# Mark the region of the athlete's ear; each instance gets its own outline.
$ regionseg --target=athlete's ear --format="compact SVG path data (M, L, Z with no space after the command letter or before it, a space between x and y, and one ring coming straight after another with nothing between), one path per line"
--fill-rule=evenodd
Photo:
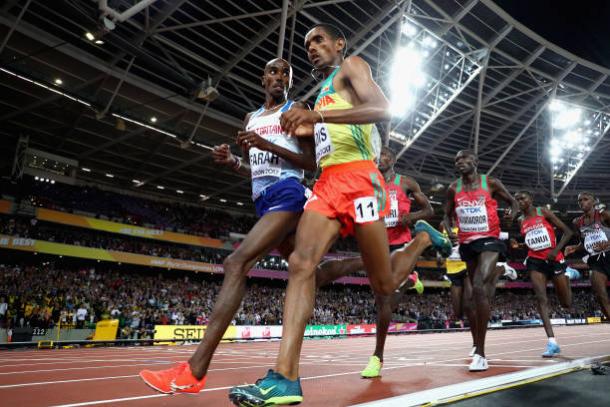
M264 73L261 77L261 84L264 88L265 84L265 77Z
M336 43L335 41L336 46L336 50L342 55L345 55L346 40L343 38L337 38Z

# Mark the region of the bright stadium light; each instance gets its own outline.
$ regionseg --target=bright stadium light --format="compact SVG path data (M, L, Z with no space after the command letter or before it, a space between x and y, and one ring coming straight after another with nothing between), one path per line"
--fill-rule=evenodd
M412 37L416 35L418 31L418 28L413 24L408 21L406 21L402 24L401 28L401 32L408 37Z
M393 90L392 92L391 109L393 116L402 116L408 112L415 104L418 90L425 84L426 76L422 69L422 65L424 57L422 53L411 46L402 47L395 53L391 72L390 81Z
M553 196L555 200L562 193L595 148L610 128L610 115L602 111L593 110L584 106L580 106L567 102L554 99L549 102L548 108L550 115L550 127L551 135L548 152L553 171ZM559 191L555 193L555 186L559 187Z
M384 66L383 75L387 80L385 86L390 96L390 109L393 119L389 130L407 136L403 138L390 136L390 146L398 151L397 156L402 156L405 152L427 129L455 99L481 72L482 62L486 57L488 51L483 49L467 53L461 49L457 39L452 37L441 37L416 20L404 14L400 38L397 38L397 44L391 63Z

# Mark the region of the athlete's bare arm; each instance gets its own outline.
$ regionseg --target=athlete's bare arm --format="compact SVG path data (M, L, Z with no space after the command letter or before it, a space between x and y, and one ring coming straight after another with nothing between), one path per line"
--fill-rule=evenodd
M434 213L431 205L426 195L421 190L421 188L417 181L413 178L408 176L401 176L401 186L406 194L411 193L415 201L420 209L415 212L411 212L402 216L401 221L405 226L413 224L418 220L428 219L432 217Z
M509 204L510 206L509 211L505 212L504 220L511 223L508 224L512 224L519 211L519 207L517 202L513 196L509 192L500 180L496 178L490 177L488 179L491 195L496 199L500 199Z
M350 56L344 60L336 77L338 84L336 91L346 98L354 107L350 109L328 110L323 112L311 111L304 109L292 109L282 114L280 122L284 130L290 134L295 134L296 128L322 122L345 124L365 124L381 122L390 120L389 103L382 91L372 77L370 66L361 58L357 56Z
M224 143L220 145L214 146L212 153L213 158L215 163L233 168L238 173L246 177L251 177L251 170L249 164L249 160L244 160L232 154L229 144ZM245 129L249 121L252 111L245 116L242 128ZM242 156L246 157L249 155L242 150Z
M574 234L572 230L551 211L545 208L542 208L541 211L544 217L552 224L561 229L563 234L561 239L554 249L548 254L547 258L550 260L554 260L559 252L563 250L564 246L567 244Z

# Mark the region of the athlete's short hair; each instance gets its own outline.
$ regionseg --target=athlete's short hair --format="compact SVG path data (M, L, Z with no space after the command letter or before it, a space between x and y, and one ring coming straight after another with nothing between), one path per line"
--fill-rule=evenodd
M591 192L587 191L583 191L578 194L579 195L585 195L590 196L595 202L596 200L596 196Z
M318 28L322 28L333 40L342 39L345 41L345 45L343 49L343 54L345 55L347 47L347 39L345 35L341 29L336 26L332 24L326 23L318 23L311 29Z
M527 196L531 199L533 200L533 196L531 192L526 190L521 190L516 193L518 194L522 194Z
M473 156L474 158L478 158L474 151L469 149L463 149L465 150L461 150L457 153L461 152L464 155L469 156Z
M391 148L389 146L385 146L385 145L381 148L381 152L384 152L388 154L395 160L397 159L397 155L395 151Z

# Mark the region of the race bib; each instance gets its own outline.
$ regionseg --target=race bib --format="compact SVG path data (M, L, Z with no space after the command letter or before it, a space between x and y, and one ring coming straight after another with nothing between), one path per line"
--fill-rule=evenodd
M316 123L314 130L315 144L316 158L316 162L319 163L322 158L332 153L334 149L332 143L329 131L327 125L323 123Z
M251 169L251 174L253 179L264 177L280 177L281 173L281 166L279 157L270 152L261 150L254 147L252 147L249 152L249 156Z
M354 203L355 213L356 217L355 222L358 223L363 223L375 221L379 219L378 205L377 200L373 197L363 197L355 200Z
M392 190L389 195L390 199L390 211L388 215L384 218L385 224L387 228L392 228L397 226L399 218L398 205L398 201L397 197L396 192Z
M552 243L548 231L545 227L540 227L531 230L527 232L525 238L525 242L529 249L536 251L541 251L552 247Z
M488 214L485 206L480 205L478 206L458 206L456 209L456 213L459 223L460 230L463 232L488 232L489 230Z
M584 242L584 246L587 251L591 254L597 254L598 252L592 248L598 243L602 243L607 241L606 235L603 230L598 229L585 234Z

